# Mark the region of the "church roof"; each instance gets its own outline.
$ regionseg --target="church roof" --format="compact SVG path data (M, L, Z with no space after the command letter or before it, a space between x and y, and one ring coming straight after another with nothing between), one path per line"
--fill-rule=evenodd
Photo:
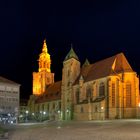
M71 58L74 58L79 61L79 59L72 47L71 48L69 52L65 58L65 60L63 61L65 61Z
M48 86L45 93L44 94L39 96L36 101L36 103L39 103L47 101L60 100L61 98L61 81L57 81L59 82L56 82Z
M1 76L0 77L0 83L4 83L16 85L21 85L13 81L7 79Z
M103 60L97 62L86 66L81 68L81 71L79 76L74 84L74 85L79 83L79 79L82 74L84 81L85 82L97 79L111 75L114 75L118 73L125 72L133 72L133 70L129 64L126 58L123 53L120 53L118 54Z

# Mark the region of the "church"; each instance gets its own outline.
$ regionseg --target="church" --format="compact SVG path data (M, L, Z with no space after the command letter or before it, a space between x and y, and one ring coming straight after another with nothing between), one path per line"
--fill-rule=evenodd
M86 59L85 63L81 65L80 60L72 47L63 61L62 76L62 80L55 82L54 79L54 73L51 72L51 60L50 55L47 47L46 40L44 40L42 51L39 56L38 65L39 65L38 72L33 72L33 93L30 97L28 103L28 107L30 114L36 116L36 117L41 115L42 118L46 117L51 120L97 120L114 119L133 118L137 118L138 114L139 100L139 79L137 74L132 68L123 53L120 53L92 64Z

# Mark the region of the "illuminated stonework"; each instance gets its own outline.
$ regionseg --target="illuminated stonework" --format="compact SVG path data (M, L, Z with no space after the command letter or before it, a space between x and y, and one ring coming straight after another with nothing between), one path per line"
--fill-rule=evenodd
M39 56L39 61L38 59L39 63L39 72L42 71L52 72L51 71L50 67L51 63L50 54L48 52L46 41L47 40L44 40L43 49L42 47L42 52Z
M52 73L50 68L51 62L50 56L47 49L46 41L44 41L42 52L39 56L39 72L33 72L33 95L30 96L29 105L29 111L38 115L41 112L45 111L48 115L49 119L55 119L72 120L70 119L79 120L100 120L109 119L136 118L140 117L139 90L139 78L137 74L131 67L129 63L123 53L120 53L113 56L92 64L91 65L87 59L82 66L77 55L71 46L71 48L69 52L66 56L63 62L62 75L62 80L54 83L54 74ZM42 95L40 96L34 96L36 95Z
M55 74L51 73L51 63L50 54L48 52L46 41L45 39L44 41L42 51L42 52L39 56L39 61L38 59L39 67L38 72L33 72L33 94L35 95L39 95L44 93L47 85L49 85L53 83L54 83L54 75Z

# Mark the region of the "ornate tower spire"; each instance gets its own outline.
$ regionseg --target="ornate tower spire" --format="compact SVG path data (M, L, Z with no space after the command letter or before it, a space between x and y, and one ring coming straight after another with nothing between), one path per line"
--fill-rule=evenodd
M50 67L51 63L50 54L49 55L46 42L46 38L43 43L42 52L39 56L39 61L38 59L39 63L39 72L42 71L52 72L51 71Z
M44 39L44 44L43 45L42 52L47 53L48 51L46 41L46 39Z

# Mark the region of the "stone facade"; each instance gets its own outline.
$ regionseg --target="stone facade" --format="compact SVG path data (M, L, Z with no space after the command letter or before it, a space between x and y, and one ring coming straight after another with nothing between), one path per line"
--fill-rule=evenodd
M0 116L0 122L4 115L5 117L3 118L5 118L10 121L13 120L16 122L17 120L17 118L19 114L19 103L20 97L19 99L20 93L20 85L14 82L3 77L0 77L0 114L1 118ZM16 121L15 119L16 116Z
M34 112L37 113L42 112L46 112L49 118L55 118L65 120L95 120L114 119L131 118L135 118L138 116L139 98L139 79L137 75L133 70L127 60L123 53L121 53L95 63L90 64L87 59L82 66L76 54L72 48L66 56L63 62L62 77L62 81L54 82L54 74L50 71L50 56L47 51L42 52L44 56L43 59L39 57L39 69L38 76L33 75L33 91L33 95L31 95L28 103L30 112ZM45 61L49 65L44 65L43 69L40 68L40 63ZM43 90L34 90L34 89L39 86L39 88L43 87ZM44 42L43 49L45 50L44 46L47 47L46 42ZM48 80L52 82L46 83L49 76L51 78Z

